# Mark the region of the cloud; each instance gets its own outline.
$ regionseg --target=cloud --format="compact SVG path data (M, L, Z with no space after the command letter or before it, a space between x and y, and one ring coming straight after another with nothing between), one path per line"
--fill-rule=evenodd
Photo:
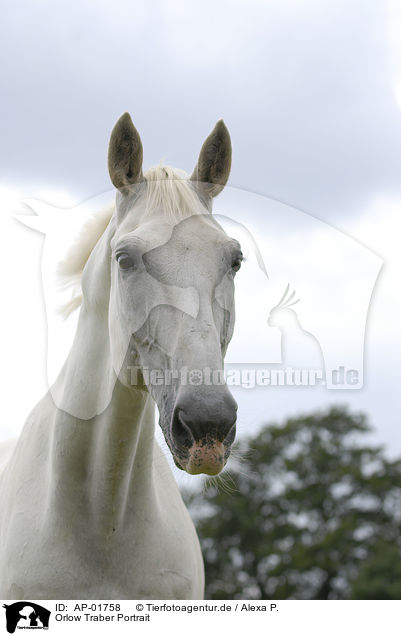
M109 188L106 160L108 137L115 120L125 110L130 110L143 138L147 166L164 157L172 164L191 170L202 142L219 116L226 119L233 137L234 157L231 184L268 195L328 219L355 213L377 192L400 193L401 133L396 88L401 66L389 25L394 13L387 4L359 0L322 3L316 0L248 3L207 0L201 5L193 1L96 3L86 0L78 5L44 0L33 5L25 1L19 5L10 2L6 20L2 22L0 45L3 58L8 60L3 72L2 162L0 166L5 184L16 185L34 196L36 187L66 188L80 198L90 197Z

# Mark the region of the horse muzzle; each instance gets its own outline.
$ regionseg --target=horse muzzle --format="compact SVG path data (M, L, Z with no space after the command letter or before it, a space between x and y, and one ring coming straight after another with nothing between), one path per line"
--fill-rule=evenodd
M216 475L220 473L225 464L225 449L223 443L219 442L211 442L207 441L195 442L188 452L188 458L182 467L188 473L192 475L203 473L209 475Z
M190 474L201 474L216 475L221 472L229 456L231 447L235 437L237 404L225 385L206 390L205 387L187 387L178 393L172 419L170 431L173 455L176 465Z

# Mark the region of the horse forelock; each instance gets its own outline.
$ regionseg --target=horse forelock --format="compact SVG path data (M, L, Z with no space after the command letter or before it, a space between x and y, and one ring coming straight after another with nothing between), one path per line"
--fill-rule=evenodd
M177 221L195 214L204 214L208 212L194 188L186 172L161 163L151 168L145 173L144 178L146 182L146 210L149 215L155 212L162 212L168 219Z

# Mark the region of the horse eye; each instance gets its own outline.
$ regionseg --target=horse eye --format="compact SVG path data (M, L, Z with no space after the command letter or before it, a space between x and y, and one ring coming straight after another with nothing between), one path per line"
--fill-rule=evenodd
M120 268L124 270L126 270L134 266L134 262L130 256L124 253L123 253L116 255L116 259Z
M234 259L232 263L232 270L235 272L239 271L239 270L241 267L241 265L243 258L242 254L241 254Z

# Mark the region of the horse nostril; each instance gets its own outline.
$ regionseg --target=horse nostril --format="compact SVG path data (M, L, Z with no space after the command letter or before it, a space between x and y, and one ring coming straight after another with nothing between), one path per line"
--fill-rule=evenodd
M235 438L236 432L236 422L234 422L225 438L224 437L223 444L227 446L231 446L233 443Z
M181 416L182 411L178 408L175 412L173 417L171 433L174 440L179 446L184 446L190 448L193 444L195 440L193 435L189 427L183 420Z

